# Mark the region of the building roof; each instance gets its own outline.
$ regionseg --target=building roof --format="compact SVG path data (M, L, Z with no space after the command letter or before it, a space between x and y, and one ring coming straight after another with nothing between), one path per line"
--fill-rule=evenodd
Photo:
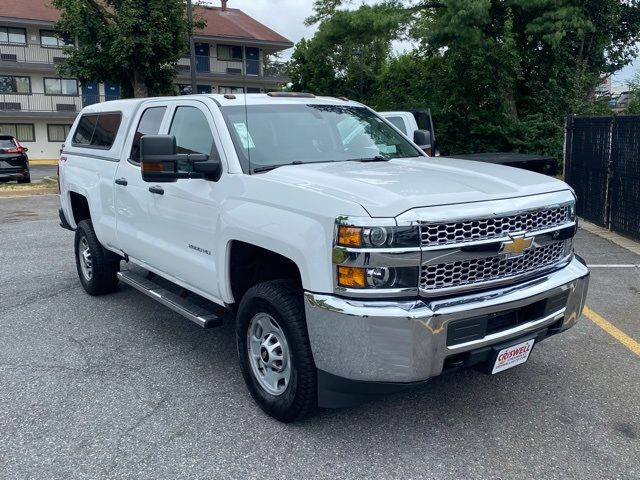
M207 36L234 39L245 41L266 42L287 47L294 46L291 41L238 9L233 8L209 7L195 7L196 15L206 21L206 27L196 34L200 36ZM52 22L58 21L59 12L51 6L50 0L0 0L0 17L5 17L19 19Z
M198 7L195 9L196 15L206 20L206 27L197 35L206 36L231 38L241 40L262 41L279 44L286 44L286 46L294 46L291 41L248 15L239 9L231 8L223 9L219 7Z
M54 22L59 19L59 12L50 5L50 0L0 0L0 17L5 17L21 19Z

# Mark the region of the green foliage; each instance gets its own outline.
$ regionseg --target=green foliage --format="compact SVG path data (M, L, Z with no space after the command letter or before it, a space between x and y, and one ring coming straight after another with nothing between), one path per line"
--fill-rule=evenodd
M633 78L628 82L629 89L633 96L631 101L625 111L626 114L640 114L640 70L635 73Z
M381 2L378 6L346 11L349 2L337 0L315 0L316 13L309 21L321 21L317 36L298 45L292 63L296 85L321 93L343 95L355 91L355 66L326 61L313 65L313 58L332 58L332 52L344 42L370 41L366 30L336 28L337 18L348 17L350 25L359 25L359 18L371 25L384 25L384 35L372 28L373 38L382 38L387 44L407 33L416 46L411 53L382 60L379 56L390 50L381 49L372 57L368 51L364 61L367 74L367 87L362 100L379 109L393 109L429 107L434 114L441 150L445 153L506 150L550 154L561 157L566 114L606 113L606 100L595 99L595 88L601 80L629 63L635 55L640 32L640 10L638 0L461 0ZM333 31L336 35L326 35L325 29ZM392 27L391 20L398 21L397 28ZM327 57L316 57L318 50Z
M53 0L52 5L61 11L61 18L55 28L64 35L77 40L78 48L68 48L66 60L59 68L60 74L75 76L82 82L112 82L122 86L123 95L139 97L174 93L174 80L177 62L188 48L187 42L189 27L186 18L184 0Z
M356 11L337 10L329 19L322 22L313 38L309 40L303 39L298 43L292 57L289 72L296 91L312 91L318 94L346 96L350 98L367 99L366 93L371 91L379 74L385 66L390 54L392 40L398 36L403 17L406 17L406 11L386 5L372 6L362 6ZM365 95L361 95L361 87Z

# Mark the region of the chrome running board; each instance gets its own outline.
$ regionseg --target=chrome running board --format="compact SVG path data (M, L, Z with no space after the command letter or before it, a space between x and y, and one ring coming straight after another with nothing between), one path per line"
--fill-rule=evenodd
M208 328L221 325L222 323L222 318L216 314L194 303L183 297L164 288L148 278L138 273L131 271L118 272L118 279L129 285L195 323L204 328Z

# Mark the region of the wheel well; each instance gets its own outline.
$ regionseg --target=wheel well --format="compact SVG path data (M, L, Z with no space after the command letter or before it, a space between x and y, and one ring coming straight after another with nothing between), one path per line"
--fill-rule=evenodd
M76 226L81 220L86 220L91 218L88 202L86 198L82 195L78 193L74 192L70 192L70 198L71 206Z
M298 267L292 260L275 252L240 241L233 241L230 250L230 279L233 298L237 306L247 290L256 284L271 280L282 279L290 279L296 281L298 285L302 285L300 272Z

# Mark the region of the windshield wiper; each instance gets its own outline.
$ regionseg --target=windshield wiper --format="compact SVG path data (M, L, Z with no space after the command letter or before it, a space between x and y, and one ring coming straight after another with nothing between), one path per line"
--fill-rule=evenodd
M257 173L269 171L282 166L291 165L298 165L304 163L300 161L293 161L293 162L282 164L277 164L261 166L253 168L252 173Z
M377 155L375 156L370 158L366 158L356 159L353 161L366 162L385 162L390 160L390 158L382 155Z
M320 161L310 161L312 162L294 161L289 163L277 164L261 166L256 167L252 169L252 173L257 173L269 171L279 167L293 165L311 164L322 163L332 163L337 161L335 160L322 160Z

